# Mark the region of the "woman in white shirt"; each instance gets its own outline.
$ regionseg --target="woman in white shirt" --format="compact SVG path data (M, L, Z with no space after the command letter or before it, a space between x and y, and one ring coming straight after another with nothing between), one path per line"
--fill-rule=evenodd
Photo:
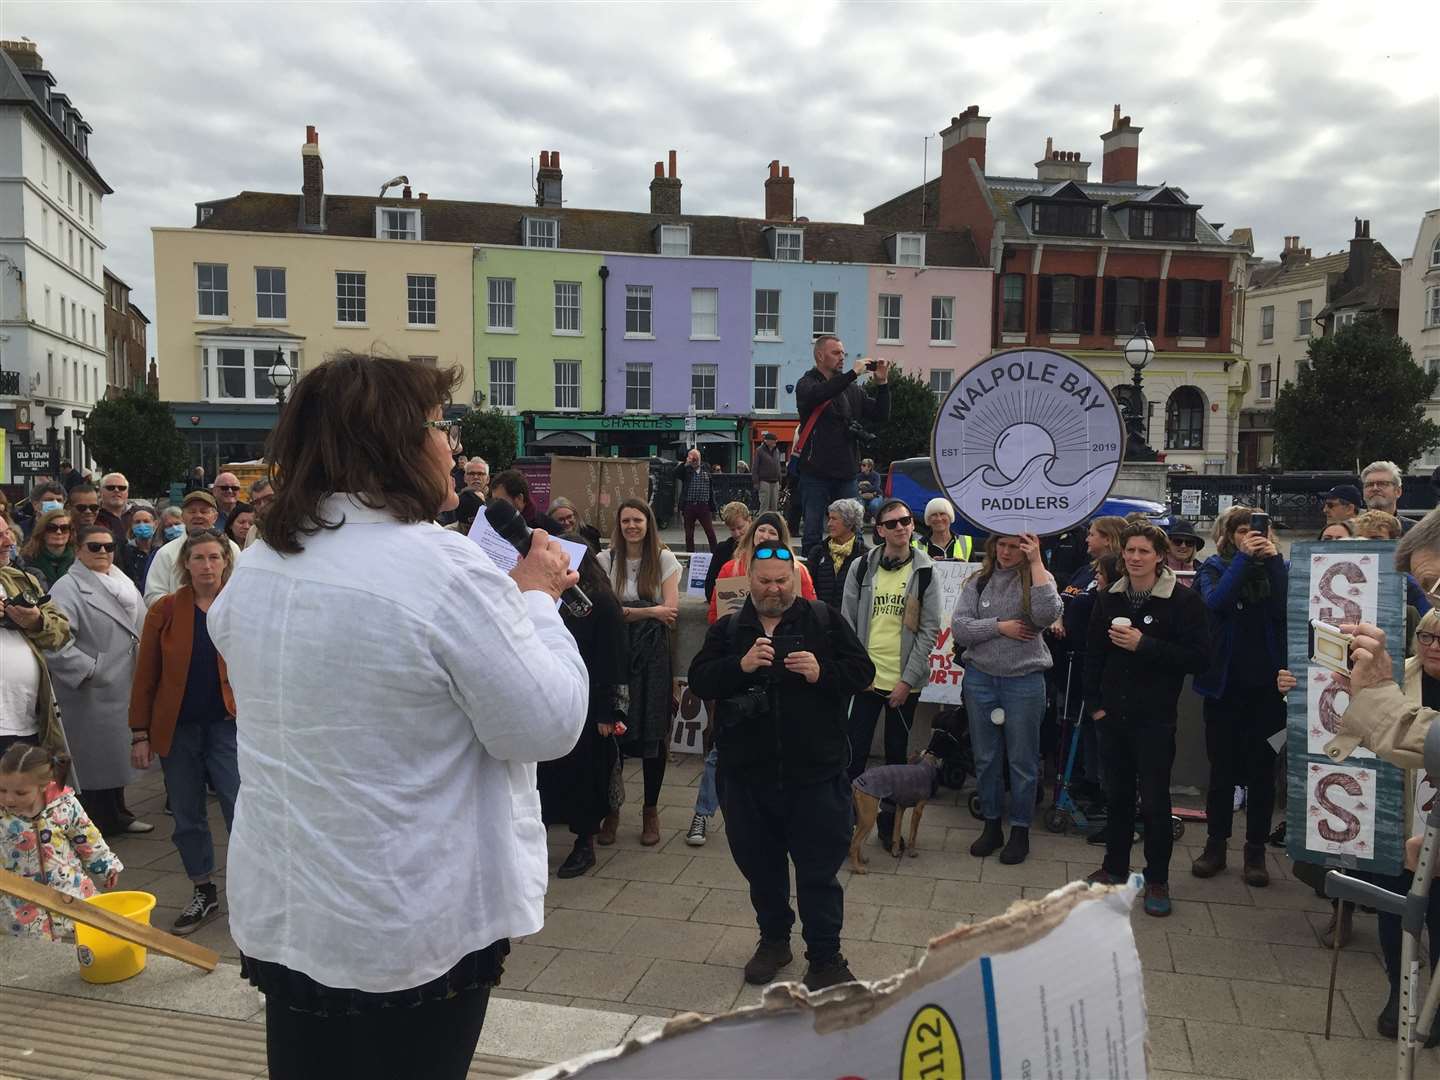
M598 557L622 603L630 634L631 675L627 732L621 743L623 755L642 758L643 795L641 844L651 847L659 843L658 799L667 761L672 678L669 636L678 619L680 566L677 558L661 543L653 511L644 500L628 499L619 504L610 548ZM613 811L604 821L595 839L602 845L614 844L619 814Z
M440 419L460 372L343 352L300 379L272 435L271 464L278 481L261 538L246 554L209 614L209 629L226 662L236 704L241 777L227 872L231 933L242 954L242 972L266 994L267 1046L271 1078L323 1076L461 1078L467 1071L510 938L541 929L548 862L533 762L563 756L575 743L587 712L587 672L555 606L562 589L576 580L558 546L539 540L507 577L469 539L434 524L434 516L457 502L449 473L459 422Z

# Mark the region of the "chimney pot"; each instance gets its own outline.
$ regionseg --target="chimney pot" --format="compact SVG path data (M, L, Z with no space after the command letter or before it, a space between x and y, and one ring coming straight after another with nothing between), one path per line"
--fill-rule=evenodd
M555 150L550 151L551 168L553 169L560 170L560 161L559 152Z
M669 169L668 174L669 178L675 179L677 174L677 150L671 149L668 154L668 165Z
M778 159L773 159L769 165L769 174L771 178L779 178L779 163Z
M402 187L402 198L409 201L412 197L412 189L408 184Z
M654 165L654 176L657 178L663 178L664 174L664 167L662 162L658 161Z
M428 193L422 192L418 196L418 201L422 204L428 203Z
M782 167L781 174L782 178L789 178L790 174L790 170L788 165Z
M1121 105L1117 103L1113 106L1112 131L1120 126L1121 118Z
M307 125L306 130L306 143L310 145L318 145L318 133L315 125Z
M1053 137L1047 136L1044 155L1045 158L1051 158L1053 151Z

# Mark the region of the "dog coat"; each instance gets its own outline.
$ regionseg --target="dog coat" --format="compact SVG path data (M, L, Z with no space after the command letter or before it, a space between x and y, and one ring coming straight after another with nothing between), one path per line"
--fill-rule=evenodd
M853 788L877 799L892 801L901 807L910 807L933 798L938 789L939 771L935 765L925 762L918 762L914 764L896 764L871 767L853 781Z

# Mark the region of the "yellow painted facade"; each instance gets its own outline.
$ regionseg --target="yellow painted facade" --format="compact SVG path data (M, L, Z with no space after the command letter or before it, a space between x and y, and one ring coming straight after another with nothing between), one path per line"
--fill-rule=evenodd
M288 334L303 340L286 346L299 355L297 376L338 349L376 352L461 368L465 378L453 397L457 404L469 404L473 391L473 247L463 244L159 227L153 229L156 302L155 325L160 398L171 401L210 402L261 400L262 395L224 393L214 370L202 371L202 341L261 340L255 332ZM365 322L341 323L337 299L337 274L364 274ZM434 327L410 325L410 275L434 276ZM262 319L257 312L259 303L274 304L274 275L266 275L267 296L257 297L257 270L284 269L284 319ZM213 270L200 281L200 265L225 267L225 315L201 314L203 304L218 307Z

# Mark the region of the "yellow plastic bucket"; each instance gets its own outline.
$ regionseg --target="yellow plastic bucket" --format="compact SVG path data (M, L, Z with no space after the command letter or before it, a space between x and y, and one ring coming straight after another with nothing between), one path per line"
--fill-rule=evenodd
M105 932L76 922L75 926L77 951L82 979L90 983L103 984L118 982L134 976L145 968L147 951L143 946L130 943ZM87 902L138 923L149 925L152 911L156 904L155 895L138 891L118 891L89 897Z

